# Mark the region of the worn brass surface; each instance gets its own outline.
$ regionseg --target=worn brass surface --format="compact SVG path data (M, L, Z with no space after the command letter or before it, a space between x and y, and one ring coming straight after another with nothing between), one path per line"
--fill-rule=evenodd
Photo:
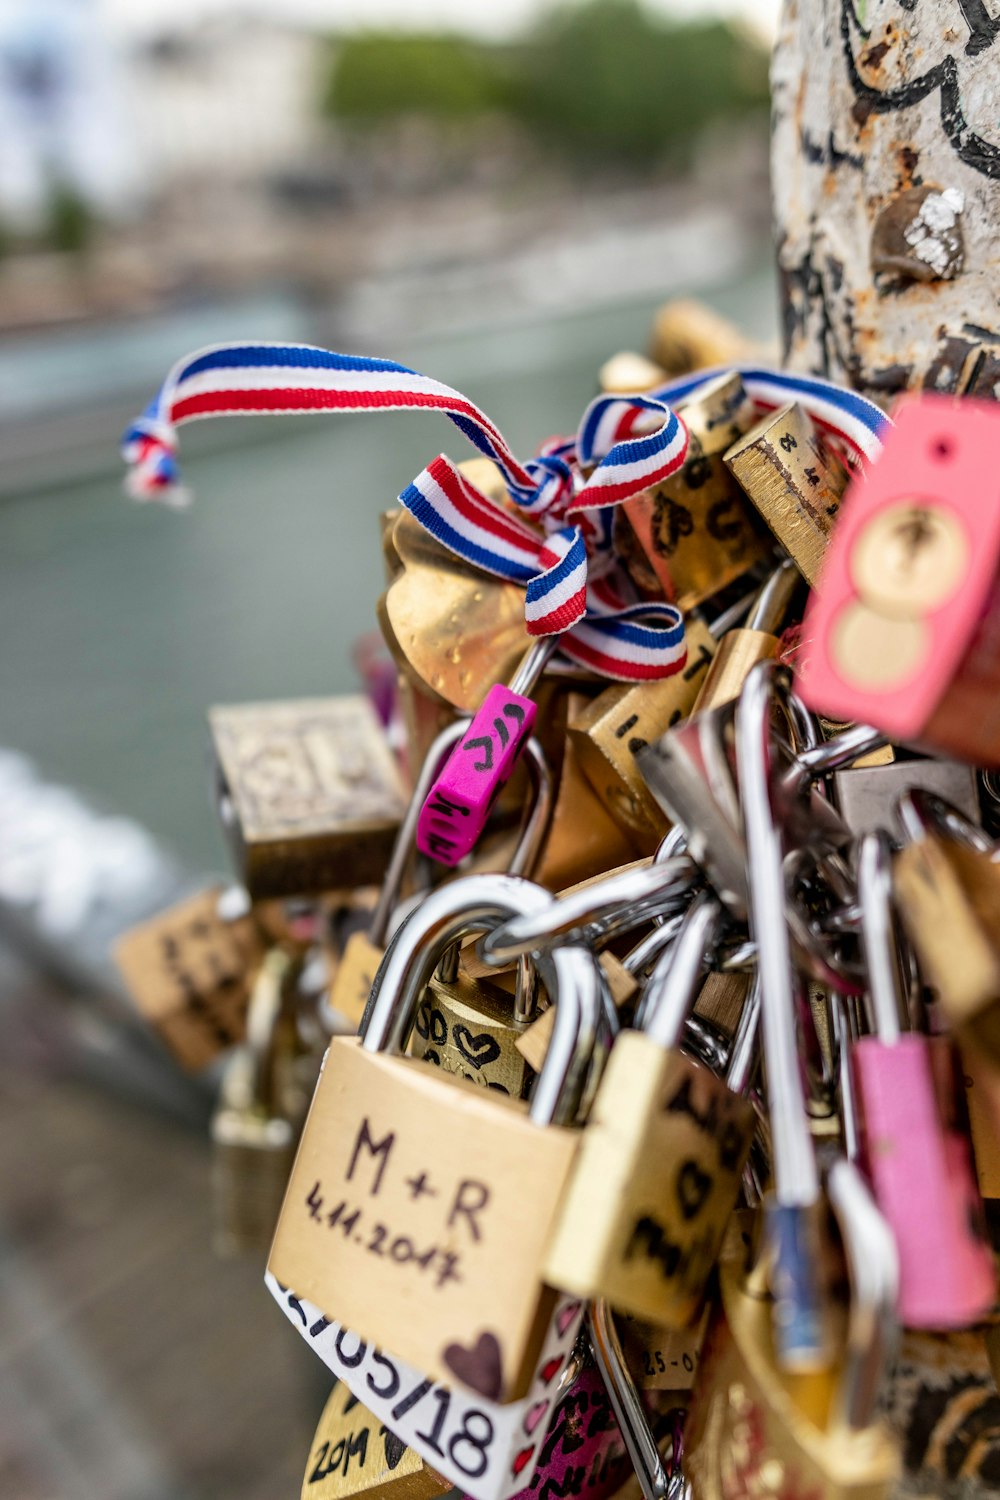
M418 1454L402 1444L341 1382L337 1382L327 1401L314 1436L301 1488L301 1500L347 1500L351 1496L377 1492L381 1500L426 1500L451 1488L450 1484L428 1466Z

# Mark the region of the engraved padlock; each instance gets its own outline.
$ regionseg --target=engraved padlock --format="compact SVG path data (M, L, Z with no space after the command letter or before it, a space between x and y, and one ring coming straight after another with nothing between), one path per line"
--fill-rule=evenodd
M627 1470L627 1459L599 1376L581 1353L580 1328L584 1305L567 1298L560 1301L546 1337L531 1387L525 1399L502 1405L467 1390L431 1379L322 1314L318 1307L283 1286L268 1272L265 1285L291 1323L328 1368L407 1448L475 1500L508 1500L542 1494L585 1494L588 1500L603 1500Z
M934 988L946 1023L960 1041L980 1051L993 1070L1000 1068L1000 949L995 936L1000 915L1000 870L993 861L990 841L951 806L927 792L912 791L900 798L898 811L910 840L894 860L893 880L897 904L925 980Z
M313 1439L301 1489L300 1500L345 1500L351 1496L377 1492L381 1500L428 1500L449 1490L451 1485L360 1402L345 1384L337 1382L328 1398Z
M769 415L738 440L724 455L724 462L810 585L816 582L841 499L848 483L848 470L829 445L808 413L795 402Z
M723 635L691 709L693 715L737 699L750 670L760 661L777 657L781 648L779 634L801 585L795 564L785 559L771 574L753 602L745 623L730 629Z
M745 614L749 600L743 598L708 623L692 612L684 622L688 654L684 669L667 678L638 684L611 684L569 721L568 732L587 778L612 817L634 843L639 852L649 852L668 827L667 819L649 791L635 761L638 752L690 713L720 641Z
M545 1265L550 1282L578 1295L606 1297L613 1305L661 1326L683 1327L698 1315L737 1195L754 1131L754 1108L705 1067L680 1051L685 1021L700 987L701 973L719 930L721 915L717 901L703 894L691 905L675 945L661 956L648 983L641 1030L621 1031L613 1046L585 1129L582 1147L565 1195Z
M218 806L239 876L254 898L306 894L373 883L382 877L405 801L399 772L371 704L363 695L214 707L209 714L215 756Z
M378 1341L440 1380L459 1381L494 1400L515 1400L528 1388L557 1298L541 1277L541 1263L559 1198L580 1143L573 1119L595 1041L602 995L593 958L580 948L563 947L537 960L556 1013L552 1041L527 1106L395 1054L404 1047L429 978L444 953L465 931L550 905L554 898L525 879L495 875L468 877L431 894L395 935L376 977L361 1039L333 1037L297 1156L271 1253L270 1271L367 1339Z
M1000 430L996 404L923 395L904 398L896 407L881 455L852 480L803 622L807 647L800 674L802 696L814 709L834 717L867 721L884 730L893 742L924 745L985 766L1000 762L1000 725L995 706L1000 674L1000 593L996 585L1000 552L1000 495L992 457Z
M874 1416L883 1377L893 1352L896 1263L893 1240L856 1168L841 1158L828 1173L828 1194L840 1227L851 1284L846 1330L838 1340L838 1367L834 1376L821 1382L784 1372L778 1362L760 1262L746 1276L747 1234L734 1231L721 1263L719 1301L710 1320L685 1427L683 1461L693 1500L725 1500L766 1494L777 1500L801 1500L805 1496L835 1500L886 1500L901 1468L897 1448L885 1425Z
M967 1141L941 1119L931 1052L944 1048L946 1065L952 1048L947 1038L928 1038L909 1030L906 993L900 972L892 899L891 847L887 833L871 832L861 840L858 863L858 887L862 910L862 945L868 973L871 1035L860 1038L852 1049L865 1159L875 1197L894 1234L900 1262L899 1315L903 1325L926 1328L964 1327L978 1319L991 1307L997 1291L992 1255L983 1235L983 1215L974 1181Z
M267 1251L279 1213L309 1099L309 1089L303 1087L296 1010L296 989L302 960L279 948L272 948L264 959L254 984L248 1010L246 1039L227 1062L211 1123L213 1246L220 1256Z
M664 594L685 612L706 599L768 556L773 543L723 461L724 451L754 423L756 412L739 375L731 372L701 385L695 393L677 405L677 412L689 430L688 456L680 469L656 489L626 501L622 509Z
M219 885L202 891L125 933L115 944L114 955L131 998L183 1068L193 1071L203 1068L243 1038L252 977L265 952L259 928L244 901L230 912L227 891Z

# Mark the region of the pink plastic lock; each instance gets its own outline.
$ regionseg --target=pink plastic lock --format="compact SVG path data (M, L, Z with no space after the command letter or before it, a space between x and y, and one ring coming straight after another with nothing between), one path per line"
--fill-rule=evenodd
M881 456L853 481L838 513L837 524L803 622L799 687L807 705L830 716L873 724L895 741L922 741L966 755L965 737L970 737L971 758L984 762L1000 755L996 725L976 726L976 703L987 711L1000 684L1000 597L995 588L1000 560L1000 475L994 458L1000 446L1000 408L991 403L923 395L904 399L897 407Z
M940 1085L947 1084L950 1044L945 1038L931 1038L900 1030L899 1018L906 1001L898 981L891 903L891 852L887 834L868 833L861 842L857 874L862 907L862 934L876 1034L861 1038L853 1047L852 1062L860 1107L865 1159L875 1198L896 1239L900 1270L899 1317L906 1327L939 1329L964 1327L981 1319L992 1307L996 1293L996 1275L992 1255L982 1230L983 1216L968 1143L953 1117L953 1108L941 1109Z
M536 642L525 656L509 686L498 684L491 687L468 729L439 774L421 810L417 825L416 843L421 852L440 863L453 867L471 852L485 826L494 803L510 776L535 724L537 707L529 696L557 644L558 637L546 637Z

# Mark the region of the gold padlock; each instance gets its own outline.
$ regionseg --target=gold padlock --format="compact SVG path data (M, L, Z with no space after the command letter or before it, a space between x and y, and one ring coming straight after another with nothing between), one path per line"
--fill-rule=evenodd
M240 876L253 897L306 894L370 883L381 878L405 803L400 775L369 700L360 696L214 707L209 715L216 758L220 810Z
M503 989L483 978L473 980L464 972L454 954L454 972L444 975L441 967L432 978L417 1013L412 1044L413 1055L477 1085L517 1098L524 1097L535 1075L517 1045L531 1024L533 1008L530 995L511 996Z
M839 1337L839 1369L828 1374L790 1374L779 1369L773 1338L771 1305L766 1294L766 1266L761 1262L746 1276L749 1237L745 1223L735 1222L720 1264L719 1299L711 1315L685 1428L684 1470L695 1500L726 1500L738 1496L768 1495L790 1500L806 1495L841 1500L885 1500L901 1471L898 1449L886 1426L874 1416L882 1375L893 1348L897 1261L891 1235L856 1168L841 1158L829 1173L830 1200L839 1220L852 1286L851 1303Z
M332 1038L282 1209L268 1265L272 1275L367 1340L387 1347L433 1379L457 1381L491 1399L511 1402L527 1392L557 1307L557 1293L542 1279L541 1262L557 1205L578 1145L580 1132L570 1127L588 1074L602 1000L594 963L583 949L567 945L553 950L547 983L557 1012L557 1028L528 1106L383 1049L405 1046L426 983L444 952L469 929L548 910L554 898L526 880L480 874L433 892L395 935L376 979L363 1039Z
M591 701L578 693L568 694L567 709L568 724L555 803L546 838L533 871L533 878L548 889L556 891L603 873L632 859L636 852L635 845L587 774L576 736L572 732L572 723L580 721ZM647 690L660 684L646 684Z
M768 578L754 601L744 624L725 633L701 683L690 713L696 715L738 698L748 674L758 662L776 657L781 647L778 634L786 620L801 582L799 573L794 563L785 559Z
M707 1308L701 1318L688 1328L672 1329L649 1323L626 1314L621 1319L623 1345L626 1357L637 1383L643 1390L671 1392L678 1396L692 1389L698 1366L709 1314Z
M603 1296L613 1305L663 1327L684 1327L698 1315L740 1187L742 1172L753 1139L755 1119L752 1104L679 1049L685 1021L700 986L701 971L722 919L716 900L703 894L691 905L675 945L658 960L645 995L642 1028L619 1033L604 1071L544 1266L551 1283L579 1296ZM757 1009L748 1017L756 1025Z
M793 403L765 418L725 452L725 463L811 586L816 582L839 504L848 483L849 473L803 408Z
M636 765L636 755L691 712L717 649L719 637L727 641L731 625L744 614L748 601L742 600L708 624L697 614L690 614L684 623L689 657L683 670L666 679L638 684L613 684L571 715L567 734L588 780L608 812L632 842L637 852L651 854L670 824L653 797Z
M239 914L228 917L224 910L224 888L216 885L201 892L125 933L115 944L114 956L127 988L136 1005L184 1069L198 1071L243 1038L252 976L265 951L257 925L242 903Z
M296 988L303 964L300 958L276 947L266 955L254 983L247 1018L247 1039L228 1060L211 1126L212 1162L213 1248L224 1257L257 1250L262 1256L270 1245L319 1063L319 1056L309 1057L299 1041L296 1010Z
M742 360L760 359L760 352L736 325L702 301L692 298L675 298L666 303L655 313L650 342L650 356L672 376L685 374L696 370L737 364Z
M690 430L690 444L685 464L660 487L625 502L622 508L664 593L685 612L726 586L769 555L774 544L723 461L723 452L752 425L756 413L738 374L714 378L676 408Z
M315 1433L301 1489L301 1500L347 1500L350 1496L377 1492L381 1500L428 1500L449 1490L452 1486L400 1440L341 1383L337 1382L328 1398Z
M901 797L898 811L911 841L896 855L893 865L893 887L900 915L918 958L923 977L935 989L944 1016L960 1042L978 1050L993 1069L1000 1067L1000 947L995 940L1000 923L1000 871L990 858L988 839L955 809L928 792L915 789ZM963 839L951 836L952 830L963 831Z

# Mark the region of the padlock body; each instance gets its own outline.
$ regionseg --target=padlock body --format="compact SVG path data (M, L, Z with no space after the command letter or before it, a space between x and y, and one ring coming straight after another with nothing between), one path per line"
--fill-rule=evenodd
M720 1269L720 1296L711 1316L685 1425L684 1471L696 1500L728 1500L759 1495L775 1500L802 1500L820 1496L838 1500L885 1500L900 1473L898 1455L886 1428L878 1425L855 1431L840 1426L827 1431L824 1418L806 1416L805 1407L816 1412L829 1411L837 1375L829 1374L824 1393L811 1378L807 1393L801 1378L778 1373L772 1335L772 1305L767 1298L749 1294L742 1283L743 1253L725 1254Z
M772 543L722 459L724 451L751 425L755 411L738 374L720 376L677 407L690 433L689 451L683 466L662 485L625 502L622 507L663 591L685 612L714 594L768 555Z
M513 998L486 980L473 981L460 971L455 980L446 983L433 977L417 1013L411 1045L413 1055L481 1087L517 1098L523 1098L534 1074L516 1045L530 1024L514 1020Z
M811 585L816 582L848 476L845 465L834 454L802 407L794 403L764 418L725 453L725 462L761 515Z
M728 631L723 637L703 682L692 711L696 713L719 706L737 699L750 672L760 661L769 660L777 656L780 644L778 638L765 631L740 628Z
M531 1485L540 1461L546 1473L580 1447L577 1423L563 1440L550 1441L549 1429L560 1398L583 1312L583 1304L565 1297L557 1301L526 1398L500 1406L459 1386L436 1381L323 1314L316 1305L282 1285L268 1272L264 1283L285 1314L320 1359L400 1440L474 1500L508 1500Z
M240 877L254 898L299 895L380 882L406 802L401 779L383 732L366 697L347 697L222 706L209 711L219 783L228 805L227 833Z
M993 1303L996 1287L992 1256L983 1240L970 1223L968 1194L975 1191L969 1162L948 1143L939 1113L926 1038L906 1033L889 1046L870 1036L855 1043L852 1059L861 1110L866 1159L876 1199L892 1230L898 1249L900 1270L899 1315L906 1326L933 1328L962 1327L978 1319Z
M684 1327L699 1313L735 1202L755 1127L751 1103L734 1095L707 1069L676 1051L666 1052L638 1031L623 1031L616 1040L585 1130L583 1143L545 1262L547 1278L555 1285L584 1296L604 1296L615 1307L665 1327Z
M707 1324L707 1311L688 1328L670 1329L625 1315L619 1324L627 1360L636 1383L644 1390L685 1393L692 1389L699 1361Z
M365 931L355 931L348 939L334 976L330 991L330 1006L346 1019L356 1032L366 1007L376 972L383 956L383 950L372 942Z
M975 823L979 822L979 808L975 770L969 765L950 760L926 758L901 761L870 767L850 767L836 773L833 778L834 797L841 815L855 837L879 828L887 828L902 843L904 836L896 810L897 800L907 791L916 788L928 790L950 802Z
M351 1496L377 1492L381 1500L427 1500L452 1488L449 1481L434 1471L417 1452L405 1446L342 1382L336 1382L318 1423L302 1483L301 1500L347 1500Z
M966 1048L962 1052L962 1073L976 1175L980 1194L985 1199L1000 1199L1000 1075L974 1049Z
M213 1218L212 1239L216 1253L225 1257L256 1251L263 1257L268 1251L282 1205L296 1149L298 1133L292 1121L249 1110L222 1109L212 1120L212 1158L211 1177Z
M366 1052L355 1038L333 1038L302 1138L268 1264L274 1275L363 1336L443 1381L463 1383L494 1400L513 1401L527 1390L552 1309L555 1294L542 1284L540 1268L556 1207L578 1147L579 1132L533 1124L524 1105L412 1060Z
M512 773L522 749L534 727L537 711L536 703L501 684L493 684L471 722L467 734L454 749L426 799L418 820L416 842L425 855L451 867L470 853L485 826L491 808Z
M636 763L636 753L689 714L716 650L716 642L709 629L694 615L684 622L689 656L683 669L667 678L640 684L613 684L596 697L570 722L569 735L587 777L605 807L625 833L637 841L638 852L649 852L670 824L649 791Z
M115 946L115 958L134 1002L182 1066L197 1072L243 1038L252 977L263 956L263 944L250 916L224 921L217 910L222 887L211 887L125 933Z

